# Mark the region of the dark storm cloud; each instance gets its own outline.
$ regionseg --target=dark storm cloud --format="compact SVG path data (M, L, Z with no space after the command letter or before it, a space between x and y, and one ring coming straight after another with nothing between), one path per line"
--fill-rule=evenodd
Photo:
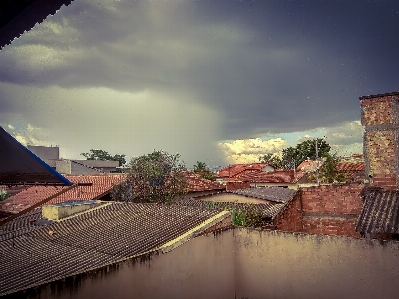
M69 89L103 87L119 91L138 92L149 90L171 96L180 93L176 101L196 101L213 110L222 118L220 134L224 140L261 136L268 133L284 133L338 125L342 122L360 119L359 96L368 94L398 91L399 37L399 3L395 1L148 1L103 1L99 3L75 0L70 6L64 7L55 15L0 52L0 82L16 85L29 85L46 88L54 85ZM2 106L12 107L11 101L19 100L11 96L2 99ZM29 109L26 105L19 109L29 114Z

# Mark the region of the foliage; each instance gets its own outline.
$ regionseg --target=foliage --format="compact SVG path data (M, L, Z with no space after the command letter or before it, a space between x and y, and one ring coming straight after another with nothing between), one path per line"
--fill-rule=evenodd
M230 205L226 205L219 203L211 202L207 202L207 207L213 209L220 209L222 208L230 211L232 216L232 224L236 226L253 227L261 227L267 225L268 223L267 219L265 219L261 211L256 209L254 205L250 205L239 208L231 204Z
M0 189L0 201L2 201L8 198L10 195L6 190Z
M339 159L336 154L327 154L325 157L325 161L320 170L320 181L324 183L335 183L346 182L346 178L343 172L339 171L337 168L339 161Z
M203 162L197 161L197 162L194 166L194 171L197 172L207 171L209 170L208 167L205 162Z
M319 179L321 183L342 183L347 181L345 174L337 169L338 163L339 163L339 159L336 154L326 154L321 160L319 166ZM317 180L317 165L313 166L315 167L310 168L305 171L307 176L308 180L316 182Z
M128 166L128 178L126 182L115 187L111 194L112 198L116 200L140 202L150 202L171 203L175 200L185 195L188 191L188 185L185 173L186 169L183 162L179 162L180 154L171 155L161 150L132 159Z
M205 162L203 162L197 161L197 162L194 166L194 171L199 177L210 180L214 180L215 178L215 177L214 173L211 172Z
M85 157L88 160L105 160L118 161L120 167L127 163L125 159L126 155L123 155L117 154L113 156L111 155L107 152L103 150L96 149L92 149L87 153L81 153L81 155Z
M268 162L278 168L288 169L292 169L295 163L296 167L297 166L308 158L312 160L316 159L316 140L317 140L318 153L318 157L323 157L329 154L331 147L324 139L318 138L318 139L307 140L296 145L296 147L289 147L282 150L282 156L280 157L269 153L259 158L259 162L260 161L265 163Z

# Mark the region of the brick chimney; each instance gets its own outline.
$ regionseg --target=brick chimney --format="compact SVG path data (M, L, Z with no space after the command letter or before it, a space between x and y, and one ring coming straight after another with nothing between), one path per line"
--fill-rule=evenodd
M363 148L365 163L365 172L366 180L369 180L371 186L377 186L389 190L399 189L399 123L399 92L393 92L384 94L365 96L360 97L361 109L361 122L365 129L363 139Z

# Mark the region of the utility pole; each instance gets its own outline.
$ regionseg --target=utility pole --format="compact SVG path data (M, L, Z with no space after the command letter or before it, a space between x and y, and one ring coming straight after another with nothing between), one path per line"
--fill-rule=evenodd
M317 175L317 186L320 186L320 179L319 175L320 177L319 170L319 164L318 149L318 141L316 137L316 159Z

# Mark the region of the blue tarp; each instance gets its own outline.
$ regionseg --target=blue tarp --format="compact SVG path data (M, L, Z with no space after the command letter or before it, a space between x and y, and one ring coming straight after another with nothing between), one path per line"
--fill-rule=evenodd
M36 184L40 185L47 184L67 185L68 186L72 185L72 183L47 164L20 143L0 126L0 185Z

